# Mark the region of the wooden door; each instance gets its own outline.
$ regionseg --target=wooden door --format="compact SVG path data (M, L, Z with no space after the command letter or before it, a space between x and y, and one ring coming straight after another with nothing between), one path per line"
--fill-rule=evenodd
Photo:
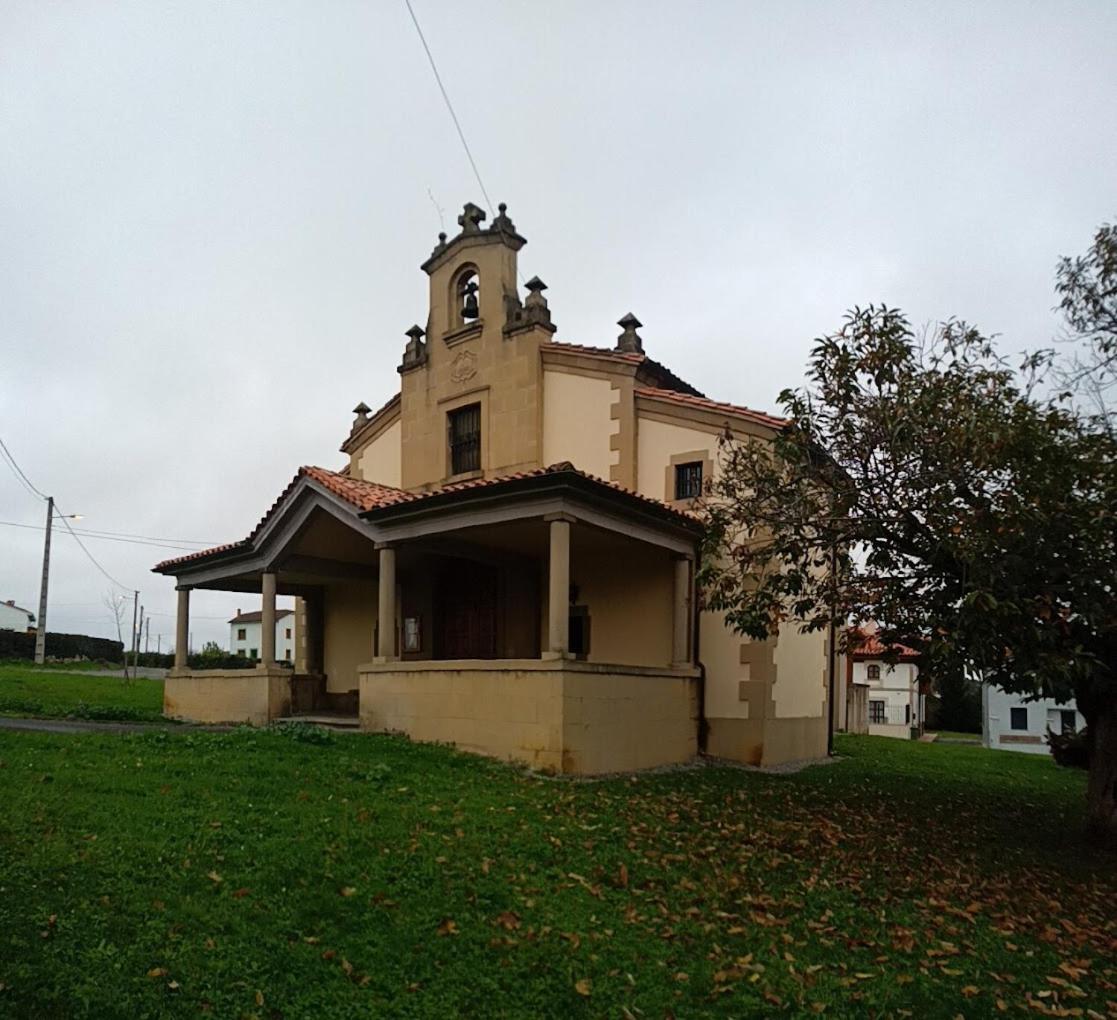
M444 564L438 575L436 598L435 657L441 659L484 659L496 657L497 637L497 605L498 587L496 570L485 565L462 560L450 560Z

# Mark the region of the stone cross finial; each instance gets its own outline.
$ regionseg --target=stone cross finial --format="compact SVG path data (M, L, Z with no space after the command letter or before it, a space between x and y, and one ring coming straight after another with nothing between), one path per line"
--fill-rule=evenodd
M643 353L642 339L636 331L643 324L630 312L617 322L624 329L618 340L615 350L626 353Z
M475 204L470 202L465 204L462 214L458 218L457 222L462 228L462 232L466 234L475 233L480 230L480 225L487 217L485 211Z

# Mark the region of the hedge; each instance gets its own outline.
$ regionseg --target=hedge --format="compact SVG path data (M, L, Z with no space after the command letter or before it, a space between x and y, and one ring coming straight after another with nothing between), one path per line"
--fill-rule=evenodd
M47 632L44 655L53 659L78 659L101 660L114 663L123 661L123 646L121 642L92 636ZM30 660L34 658L36 635L12 631L0 631L0 659L15 659Z

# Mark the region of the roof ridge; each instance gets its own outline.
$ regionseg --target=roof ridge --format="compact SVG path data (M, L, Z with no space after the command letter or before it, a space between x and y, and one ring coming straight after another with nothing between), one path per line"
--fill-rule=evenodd
M699 407L730 411L776 426L785 426L789 420L766 412L724 401L719 401L706 397L699 397L660 387L637 386L633 389L636 394L673 401Z

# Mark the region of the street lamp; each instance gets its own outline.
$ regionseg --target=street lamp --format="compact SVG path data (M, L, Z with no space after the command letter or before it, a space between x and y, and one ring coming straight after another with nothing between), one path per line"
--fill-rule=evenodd
M82 515L78 514L64 515L55 513L53 497L47 497L47 515L45 533L39 612L37 623L35 650L35 663L41 665L45 662L45 647L49 574L49 563L52 523L55 516L63 519L82 520Z

